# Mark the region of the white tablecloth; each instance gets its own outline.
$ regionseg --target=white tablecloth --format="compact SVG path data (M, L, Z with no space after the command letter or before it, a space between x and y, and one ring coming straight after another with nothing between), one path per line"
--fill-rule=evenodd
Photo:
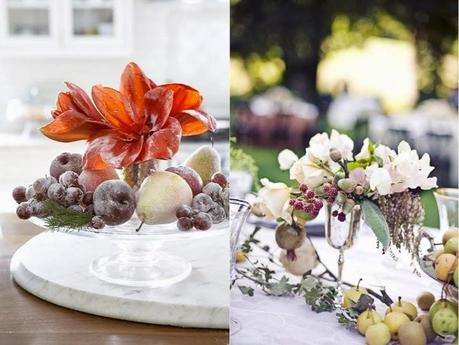
M232 289L231 301L231 318L239 322L241 330L231 336L231 345L279 345L283 344L294 345L360 345L365 344L365 339L354 330L350 330L338 324L335 313L324 312L317 314L311 310L302 297L276 297L268 296L256 288L254 297L242 295L237 287ZM409 267L409 260L405 258L396 263L388 254L382 255L380 250L376 250L376 242L374 236L368 228L363 228L354 247L345 252L344 280L355 284L359 278L365 279L362 284L377 290L373 285L381 284L386 286L386 291L394 300L399 296L414 303L417 296L421 291L431 291L436 297L440 296L441 287L434 281L422 274L422 278L413 273L413 269ZM336 270L337 251L328 246L324 238L311 238L322 260L332 271ZM273 230L263 228L256 236L264 244L269 244L273 250L278 248L275 243ZM383 315L387 307L376 299L377 311ZM244 230L247 235L254 227L248 224ZM263 253L259 251L254 251L253 256L263 257ZM242 285L251 285L247 280L237 281ZM293 282L299 279L291 275ZM443 344L442 340L434 344Z

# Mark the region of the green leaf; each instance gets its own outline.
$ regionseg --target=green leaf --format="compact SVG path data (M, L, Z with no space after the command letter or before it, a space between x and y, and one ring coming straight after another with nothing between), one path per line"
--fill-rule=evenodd
M238 285L238 287L243 295L247 295L252 297L254 294L254 289L252 287L242 286Z
M390 237L389 236L389 228L385 219L378 206L373 202L368 199L364 199L361 205L362 207L365 222L372 230L378 239L382 244L385 249L389 244Z

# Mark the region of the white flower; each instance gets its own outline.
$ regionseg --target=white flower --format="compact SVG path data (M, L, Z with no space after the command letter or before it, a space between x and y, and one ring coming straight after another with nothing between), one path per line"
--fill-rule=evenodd
M274 183L270 181L266 178L259 180L263 186L258 192L258 196L261 200L263 204L262 208L267 217L274 219L281 218L285 219L287 222L291 222L291 217L288 211L289 202L290 196L290 188L286 184L282 183Z
M425 190L433 188L437 186L437 181L436 177L428 177L434 168L430 164L430 157L428 154L424 154L420 160L416 150L411 150L410 146L407 142L403 141L398 145L398 153L392 162L393 168L392 175L395 176L395 180L394 191L402 191L409 188L414 189L418 187Z
M332 178L332 175L309 159L308 154L307 154L294 163L290 170L290 179L306 184L310 188L314 188L321 185L328 180Z
M374 155L382 160L383 164L384 165L390 163L396 155L395 151L384 145L380 144L378 145L377 145L374 151Z
M366 173L368 177L371 190L376 191L381 195L387 195L391 193L392 179L391 175L390 175L388 170L385 168L378 167L376 163L366 168Z
M341 154L341 155L345 160L352 161L353 159L353 153L352 153L354 146L352 139L348 136L344 134L340 134L337 130L332 130L330 138L330 148L338 150Z
M287 149L283 149L279 154L278 157L278 161L281 170L287 170L291 168L295 162L299 159L297 155L292 151Z
M366 160L370 159L371 155L369 147L370 147L370 142L369 138L365 138L362 146L361 150L355 157L356 160Z
M330 160L329 154L330 150L330 141L327 133L320 133L315 135L310 139L309 146L307 150L311 156L310 158L315 161L326 162Z

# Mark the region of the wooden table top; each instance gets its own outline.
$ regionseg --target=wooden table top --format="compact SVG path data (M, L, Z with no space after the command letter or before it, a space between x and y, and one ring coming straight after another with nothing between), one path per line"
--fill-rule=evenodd
M159 345L221 345L229 343L228 330L189 329L146 324L107 318L84 313L68 309L49 303L30 294L17 285L11 278L9 267L11 258L15 251L30 238L41 232L40 228L27 222L17 220L14 215L0 215L0 345L132 345L154 344Z

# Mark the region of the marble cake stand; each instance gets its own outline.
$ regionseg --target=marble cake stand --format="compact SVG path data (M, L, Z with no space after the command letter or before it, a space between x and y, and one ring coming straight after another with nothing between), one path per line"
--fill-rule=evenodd
M110 241L94 238L89 238L54 232L44 232L28 241L13 256L10 269L14 280L24 289L42 299L61 306L96 315L139 322L187 327L212 328L228 329L229 311L229 291L228 236L224 233L196 240L182 240L175 243L169 241L169 248L167 252L187 259L192 264L192 273L184 280L172 285L160 288L144 288L126 287L104 282L91 274L89 268L92 260L101 256L108 255L113 249Z

